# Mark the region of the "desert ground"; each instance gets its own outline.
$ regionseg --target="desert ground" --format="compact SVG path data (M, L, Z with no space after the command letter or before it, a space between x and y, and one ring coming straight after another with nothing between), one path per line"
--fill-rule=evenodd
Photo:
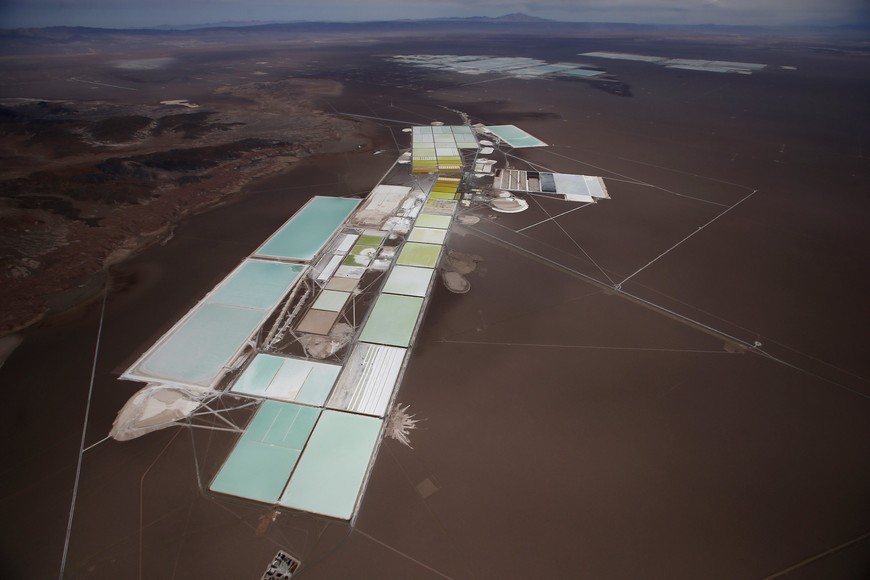
M867 314L870 183L866 137L870 132L870 72L866 54L792 39L581 35L323 39L227 47L151 44L88 56L46 56L41 80L28 80L27 56L5 56L4 67L22 81L0 89L3 99L88 102L152 119L214 107L215 114L197 125L245 123L198 136L240 131L244 138L300 143L292 127L270 127L258 105L303 107L273 88L300 87L323 135L303 158L286 149L268 170L244 155L228 163L256 167L238 184L212 167L202 179L226 179L206 212L192 207L153 243L136 245L104 275L98 265L81 276L101 276L85 306L50 317L16 335L23 340L0 368L3 388L2 575L13 579L59 576L88 392L94 389L64 578L259 578L279 548L301 558L301 578L859 578L870 572L870 369L863 344ZM118 410L139 385L116 379L132 361L312 195L363 195L410 143L401 129L414 123L461 122L454 109L483 124L517 124L551 146L501 152L511 166L604 176L611 199L581 208L563 201L530 197L530 210L506 216L478 206L464 210L481 221L452 229L447 247L482 257L466 295L435 289L398 397L422 422L408 448L389 440L381 447L354 527L217 496L206 490L237 435L177 426L123 444L104 439ZM396 54L478 54L586 62L604 68L629 89L617 94L586 82L478 77L403 67L384 58ZM765 63L771 67L749 76L666 69L638 61L594 61L576 54L596 50ZM144 138L131 155L156 155L184 144L183 130ZM26 171L4 161L9 181L73 166L44 152ZM64 64L89 60L139 62L144 69ZM90 216L108 221L116 212L148 209L131 203ZM179 99L202 105L196 110L158 102ZM107 255L123 244L106 237ZM133 220L127 237L143 233Z

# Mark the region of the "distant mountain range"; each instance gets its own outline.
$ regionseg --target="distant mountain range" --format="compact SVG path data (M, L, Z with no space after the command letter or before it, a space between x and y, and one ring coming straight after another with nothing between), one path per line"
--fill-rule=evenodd
M393 33L429 31L476 32L490 32L524 34L593 32L617 32L622 33L667 31L697 33L757 34L775 30L815 30L825 32L862 33L870 30L870 22L835 26L822 25L784 26L691 24L656 24L613 22L584 22L546 19L522 13L512 13L497 17L455 17L370 21L226 21L192 25L166 25L138 28L104 28L73 26L56 26L40 28L0 28L5 38L22 38L43 35L55 37L71 34L105 35L119 33L149 35L183 33L237 32L243 34L261 32L359 32L366 33L389 32Z
M541 23L554 22L558 22L553 20L533 16L522 13L513 13L497 17L456 17L436 19L434 20L460 21L487 22L533 23L537 22Z
M225 21L220 22L190 25L165 25L150 27L156 30L189 30L209 28L246 28L258 26L291 25L296 26L310 24L349 24L354 25L368 24L372 22L331 22L309 21ZM522 13L512 13L496 17L479 16L475 17L447 17L422 20L412 19L405 19L387 22L459 22L482 23L540 23L557 22L552 20L537 17Z

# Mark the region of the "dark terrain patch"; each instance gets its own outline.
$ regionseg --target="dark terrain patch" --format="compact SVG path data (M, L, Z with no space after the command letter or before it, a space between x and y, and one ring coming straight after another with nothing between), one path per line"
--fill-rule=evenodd
M148 128L154 121L149 117L138 115L129 115L131 116L115 117L98 121L91 126L89 130L90 134L97 140L117 143L121 143L131 141L137 138L138 134Z

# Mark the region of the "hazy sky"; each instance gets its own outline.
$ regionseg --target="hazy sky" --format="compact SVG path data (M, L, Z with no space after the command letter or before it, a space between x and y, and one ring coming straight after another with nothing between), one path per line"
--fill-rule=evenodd
M547 0L524 2L495 0L171 0L0 0L0 27L71 25L107 27L127 27L208 23L224 21L323 20L342 21L459 16L497 16L517 11L546 18L577 21L644 22L652 23L777 24L811 23L838 24L870 21L870 0Z

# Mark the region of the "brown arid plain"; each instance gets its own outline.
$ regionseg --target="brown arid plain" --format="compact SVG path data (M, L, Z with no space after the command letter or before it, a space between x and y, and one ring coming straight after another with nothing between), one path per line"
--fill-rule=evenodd
M870 372L865 343L870 282L870 159L870 51L858 41L820 34L676 33L659 30L451 31L405 34L398 25L387 32L228 32L14 37L2 58L2 202L3 324L10 333L3 366L0 576L15 578L259 578L279 548L302 559L300 578L717 578L861 579L870 572ZM472 206L447 240L449 249L478 258L465 295L435 288L397 399L422 420L408 448L389 440L381 447L354 527L211 494L206 489L238 435L175 427L124 443L104 440L117 412L139 385L116 379L129 364L312 195L365 195L410 143L402 128L434 121L461 123L457 110L484 124L517 124L551 146L532 150L501 150L496 159L512 166L603 176L612 199L578 209L562 200L533 198L527 212L507 215ZM476 54L586 63L604 68L621 90L579 81L485 77L411 68L387 60L396 54ZM769 64L768 69L746 76L668 69L642 62L591 60L578 52L612 51ZM74 518L67 531L83 419L91 386L91 407ZM59 570L69 532L65 570Z
M57 65L36 66L37 57L16 59L7 67L7 95L38 94L44 98L9 97L2 100L2 202L3 289L0 298L7 306L0 321L0 332L9 332L63 312L101 285L89 279L152 243L165 240L182 218L237 197L242 188L255 178L286 170L300 159L334 147L352 146L346 141L357 132L354 123L323 114L313 106L315 99L339 94L343 88L336 82L243 74L219 66L176 69L175 58L124 58L87 55L64 56ZM61 77L46 84L46 74ZM173 99L178 93L190 98Z

